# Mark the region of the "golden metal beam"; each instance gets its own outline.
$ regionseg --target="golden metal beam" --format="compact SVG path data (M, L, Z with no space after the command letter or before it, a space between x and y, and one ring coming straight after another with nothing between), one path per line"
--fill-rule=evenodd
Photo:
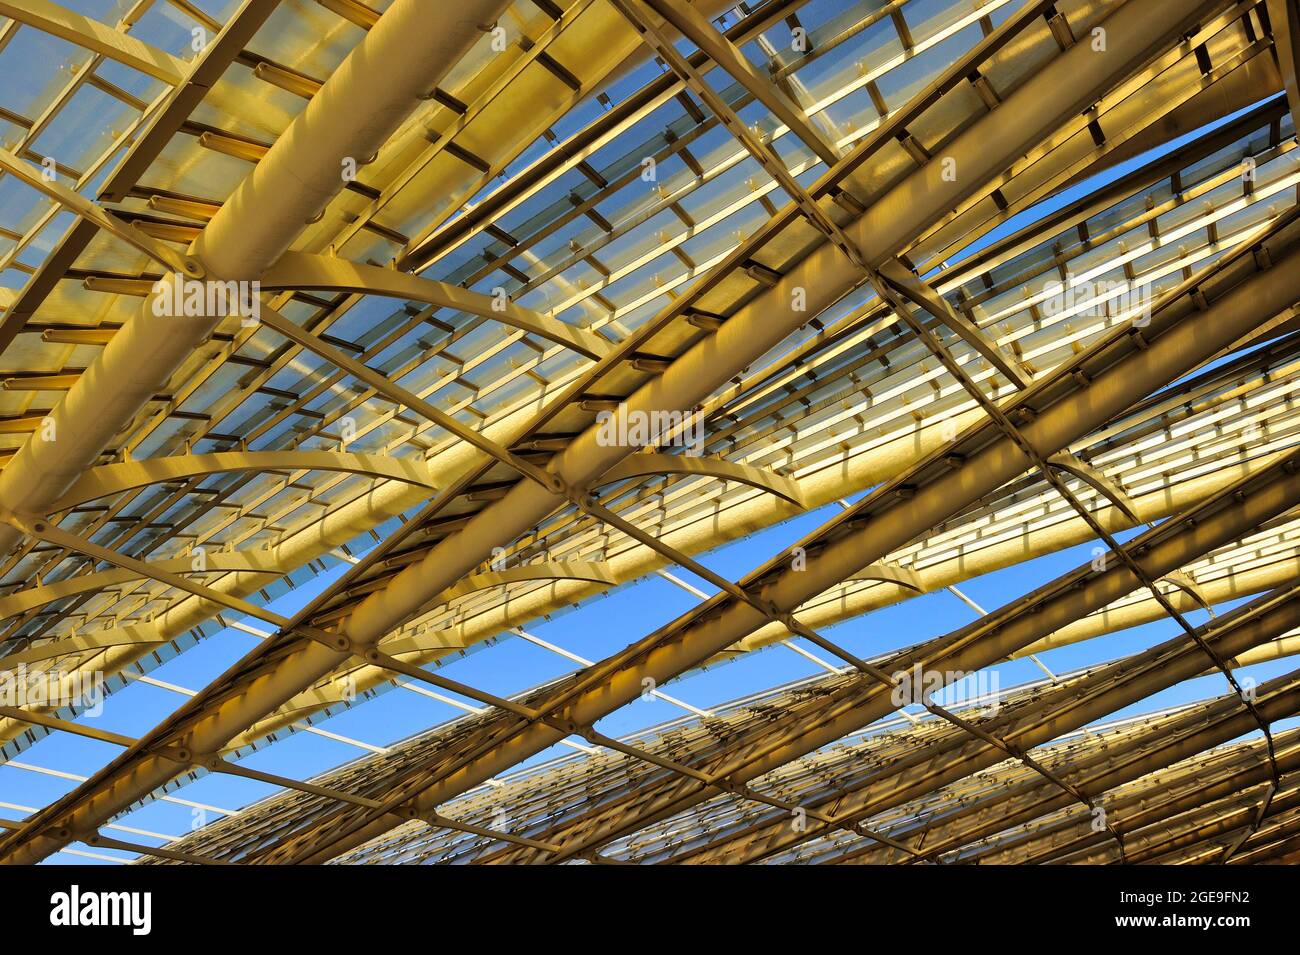
M180 85L189 70L189 63L103 23L70 10L48 0L0 0L0 15L60 38L82 48L146 74L173 86Z

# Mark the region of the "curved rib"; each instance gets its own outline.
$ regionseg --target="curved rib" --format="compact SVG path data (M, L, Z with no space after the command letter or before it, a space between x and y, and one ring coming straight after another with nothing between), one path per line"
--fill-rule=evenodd
M879 562L868 565L859 572L851 576L849 580L867 580L893 583L921 594L926 592L915 569L891 562Z
M569 325L550 316L456 286L394 269L353 262L337 257L298 252L288 252L260 278L261 288L268 290L286 290L305 289L342 291L404 299L485 317L552 341L598 360L612 349L612 344L601 336Z
M168 643L170 638L164 638L153 628L127 626L109 628L82 635L53 640L3 658L6 667L35 663L76 653L106 649L116 646Z
M115 567L107 570L81 575L34 587L29 587L0 599L0 619L17 615L63 598L146 578L127 569ZM239 572L264 573L279 576L289 573L290 568L281 568L267 565L264 555L255 552L217 552L204 556L205 572ZM150 564L163 572L182 573L193 571L193 557L186 556Z
M499 571L492 571L470 575L438 597L440 604L477 591L528 581L581 580L613 586L619 583L607 561L568 561L560 560L519 566ZM385 652L392 655L423 649L420 635L412 635L385 645Z
M1052 455L1047 460L1048 464L1058 470L1067 472L1091 486L1099 493L1105 497L1136 525L1143 523L1131 498L1118 484L1103 474L1094 467L1071 454L1063 451Z
M457 598L476 591L527 581L544 580L573 579L614 585L618 582L606 561L572 561L558 560L539 563L522 565L499 571L492 571L471 575L445 593L441 599L445 601Z
M1170 584L1185 593L1204 609L1213 617L1215 613L1211 603L1204 592L1191 576L1182 571L1173 571L1162 576L1158 579Z
M774 494L804 509L808 506L797 482L771 471L718 458L656 453L639 453L630 456L602 475L595 483L602 485L630 478L666 474L703 475L748 485Z
M110 494L161 482L221 472L252 470L311 470L348 472L424 486L436 490L423 463L411 458L398 458L381 455L326 451L232 451L195 455L185 455L129 461L90 469L50 508L51 512L61 511Z

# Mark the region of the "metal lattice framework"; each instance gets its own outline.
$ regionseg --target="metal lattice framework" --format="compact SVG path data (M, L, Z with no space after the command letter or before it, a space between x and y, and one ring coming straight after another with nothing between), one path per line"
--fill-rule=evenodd
M100 3L100 17L44 0L0 1L0 403L0 657L6 672L101 678L110 712L142 683L188 697L144 733L108 730L82 702L0 705L0 771L34 771L45 740L76 739L112 752L42 806L5 802L0 861L29 864L64 851L181 862L1263 862L1295 858L1300 816L1300 671L1260 670L1300 651L1300 230L1296 0L843 0L465 0L453 5L352 0ZM528 629L648 578L670 581L699 604L591 661ZM821 674L705 709L664 692L666 683L780 645ZM862 655L829 629L947 590L978 619ZM397 690L434 698L466 714L388 746L331 732L328 721ZM198 808L186 787L219 773L274 792L180 839L139 829L131 815L160 800ZM507 696L460 678L457 662L524 642L577 668ZM957 588L1083 546L1091 558L989 611ZM193 691L148 674L236 630L253 649ZM705 554L798 517L811 529L741 577L718 572ZM274 769L281 741L310 735L367 753L307 781ZM1158 643L1058 674L1043 660L1063 647L1120 647L1120 633L1147 623L1166 628ZM959 680L1023 658L1045 677L965 701ZM615 734L606 722L645 697L689 711L675 722ZM1208 677L1220 695L1166 706L1166 694Z

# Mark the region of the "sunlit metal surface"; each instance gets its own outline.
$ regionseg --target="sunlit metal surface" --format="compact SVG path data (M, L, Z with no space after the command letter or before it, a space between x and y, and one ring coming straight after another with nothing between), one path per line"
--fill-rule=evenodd
M1285 0L764 0L471 0L432 8L415 0L0 3L0 381L0 668L99 681L110 718L142 683L183 701L130 734L105 728L82 702L0 705L0 772L37 774L53 741L92 740L97 754L42 805L5 801L0 861L26 864L70 852L174 862L1271 862L1297 850L1300 690L1283 663L1299 649L1300 230L1294 4ZM599 596L664 583L699 604L657 629L606 635L595 654L528 631L542 621L580 619ZM863 656L826 631L950 591L966 605L963 625L903 635ZM697 700L664 684L764 653L819 674L730 702ZM426 696L465 714L396 742L360 740L329 725L396 693ZM214 772L267 786L184 837L129 824L150 803L201 806L186 789ZM501 695L459 675L472 651L501 660L522 644L562 665ZM191 688L148 675L232 636L254 640L246 656ZM366 755L309 780L280 767L284 741L310 738ZM1025 658L1046 678L964 699L958 687ZM758 565L743 576L715 571L712 550L751 537ZM616 724L642 698L688 711L668 726ZM956 589L985 577L1020 581L986 609ZM1099 663L1058 671L1051 654L1086 643ZM1065 574L1007 576L1072 549ZM797 518L805 533L777 550L763 533ZM1211 677L1196 701L1167 706L1161 694ZM933 696L908 696L910 673L933 677ZM1135 651L1130 629L1164 627Z

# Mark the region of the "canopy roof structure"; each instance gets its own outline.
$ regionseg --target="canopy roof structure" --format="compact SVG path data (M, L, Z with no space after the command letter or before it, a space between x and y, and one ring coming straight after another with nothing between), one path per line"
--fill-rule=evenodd
M247 863L1266 863L1300 856L1300 486L1300 176L1297 0L365 0L0 0L0 690L0 862ZM665 612L595 625L599 605L639 595ZM701 704L696 681L734 670L753 684ZM348 731L371 712L406 726L379 742ZM203 786L235 779L235 805L213 806ZM155 831L168 807L194 825Z

